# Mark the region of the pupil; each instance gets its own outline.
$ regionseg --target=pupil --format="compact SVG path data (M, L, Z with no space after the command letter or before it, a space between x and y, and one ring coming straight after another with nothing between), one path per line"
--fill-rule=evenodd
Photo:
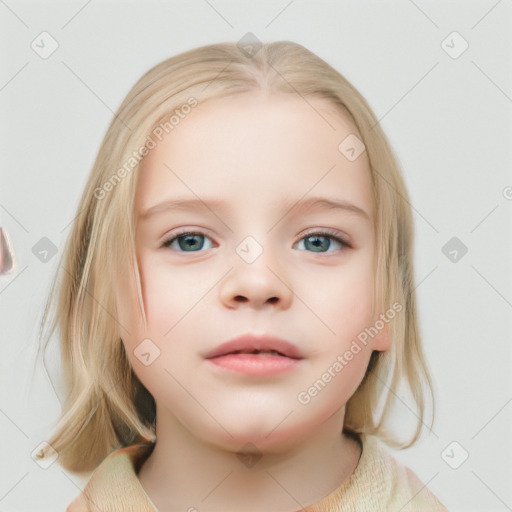
M329 248L330 242L328 238L326 237L311 236L306 239L306 246L308 242L310 243L313 249L322 249L326 250ZM317 252L319 251L314 251Z
M186 250L190 249L194 249L201 245L202 244L198 243L196 239L199 235L187 235L182 238L184 247L180 244L182 249Z

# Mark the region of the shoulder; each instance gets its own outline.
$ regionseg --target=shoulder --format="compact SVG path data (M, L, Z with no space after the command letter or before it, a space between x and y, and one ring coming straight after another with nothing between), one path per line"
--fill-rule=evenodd
M107 510L122 509L124 505L126 510L150 512L156 511L143 489L138 479L137 474L138 469L142 463L150 454L153 447L152 443L137 443L111 452L94 471L85 488L66 509L66 512L98 512Z
M349 479L339 488L322 502L322 506L329 506L325 510L341 512L362 512L366 511L377 512L406 512L410 511L419 512L447 512L447 510L411 469L397 461L381 444L378 439L373 436L363 436L362 441L363 446L361 458L355 471ZM325 508L314 508L310 511L321 511Z

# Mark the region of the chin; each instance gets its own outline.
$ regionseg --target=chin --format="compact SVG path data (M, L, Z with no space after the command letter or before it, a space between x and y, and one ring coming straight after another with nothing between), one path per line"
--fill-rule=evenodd
M218 415L216 419L218 423L212 420L202 424L194 423L194 428L190 430L191 434L211 446L236 453L243 451L252 451L277 454L288 451L301 444L311 433L317 427L322 423L322 418L293 418L296 412L290 413L289 409L285 413L262 416L258 413L242 411L232 415Z

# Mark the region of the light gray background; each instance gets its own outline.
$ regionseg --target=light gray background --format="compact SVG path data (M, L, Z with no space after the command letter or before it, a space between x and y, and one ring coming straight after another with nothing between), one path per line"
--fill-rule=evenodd
M511 3L506 1L306 1L242 2L211 0L143 2L17 2L0 0L0 28L2 63L0 70L1 150L0 223L7 230L17 258L15 272L0 277L0 321L1 325L0 392L0 511L62 511L88 481L66 473L57 463L42 470L29 455L47 437L60 410L59 399L42 370L30 383L30 369L43 302L57 264L57 256L43 264L31 249L44 236L62 248L88 173L112 115L134 82L148 69L167 57L203 44L239 39L250 30L263 41L288 39L303 44L343 73L364 95L380 120L401 162L412 199L416 226L416 268L422 332L437 394L437 417L432 433L415 448L393 454L412 468L451 511L512 511L512 393L510 336L512 311L511 254L512 175L510 171L512 94L511 73ZM60 46L48 59L42 59L30 46L42 31L48 31ZM440 45L455 30L470 44L468 50L454 60ZM457 263L450 261L440 249L455 235L470 249ZM448 452L452 466L466 450L470 457L457 469L452 469L440 454L453 440L460 444ZM411 415L404 405L397 418Z

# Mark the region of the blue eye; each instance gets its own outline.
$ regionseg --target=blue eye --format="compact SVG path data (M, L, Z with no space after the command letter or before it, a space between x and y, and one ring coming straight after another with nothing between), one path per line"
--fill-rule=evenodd
M352 246L343 238L338 231L329 231L325 232L315 232L309 233L297 241L296 245L303 241L303 245L306 249L316 253L333 252L337 249L329 251L332 247L338 245L338 251ZM204 249L208 249L214 247L211 243L205 247L205 241L212 240L203 233L186 231L174 236L163 242L161 247L174 250L178 252L198 252Z
M339 246L338 251L346 247L350 247L349 243L340 237L328 232L315 232L307 235L299 240L298 243L304 241L304 247L312 250L312 252L320 253L327 252L334 252L329 250L333 247L333 242Z
M196 232L186 232L178 235L166 241L165 240L161 247L166 247L174 250L178 250L178 252L197 252L198 249L205 249L204 244L205 238L210 239L206 235ZM175 241L176 243L177 241L179 249L176 249Z

